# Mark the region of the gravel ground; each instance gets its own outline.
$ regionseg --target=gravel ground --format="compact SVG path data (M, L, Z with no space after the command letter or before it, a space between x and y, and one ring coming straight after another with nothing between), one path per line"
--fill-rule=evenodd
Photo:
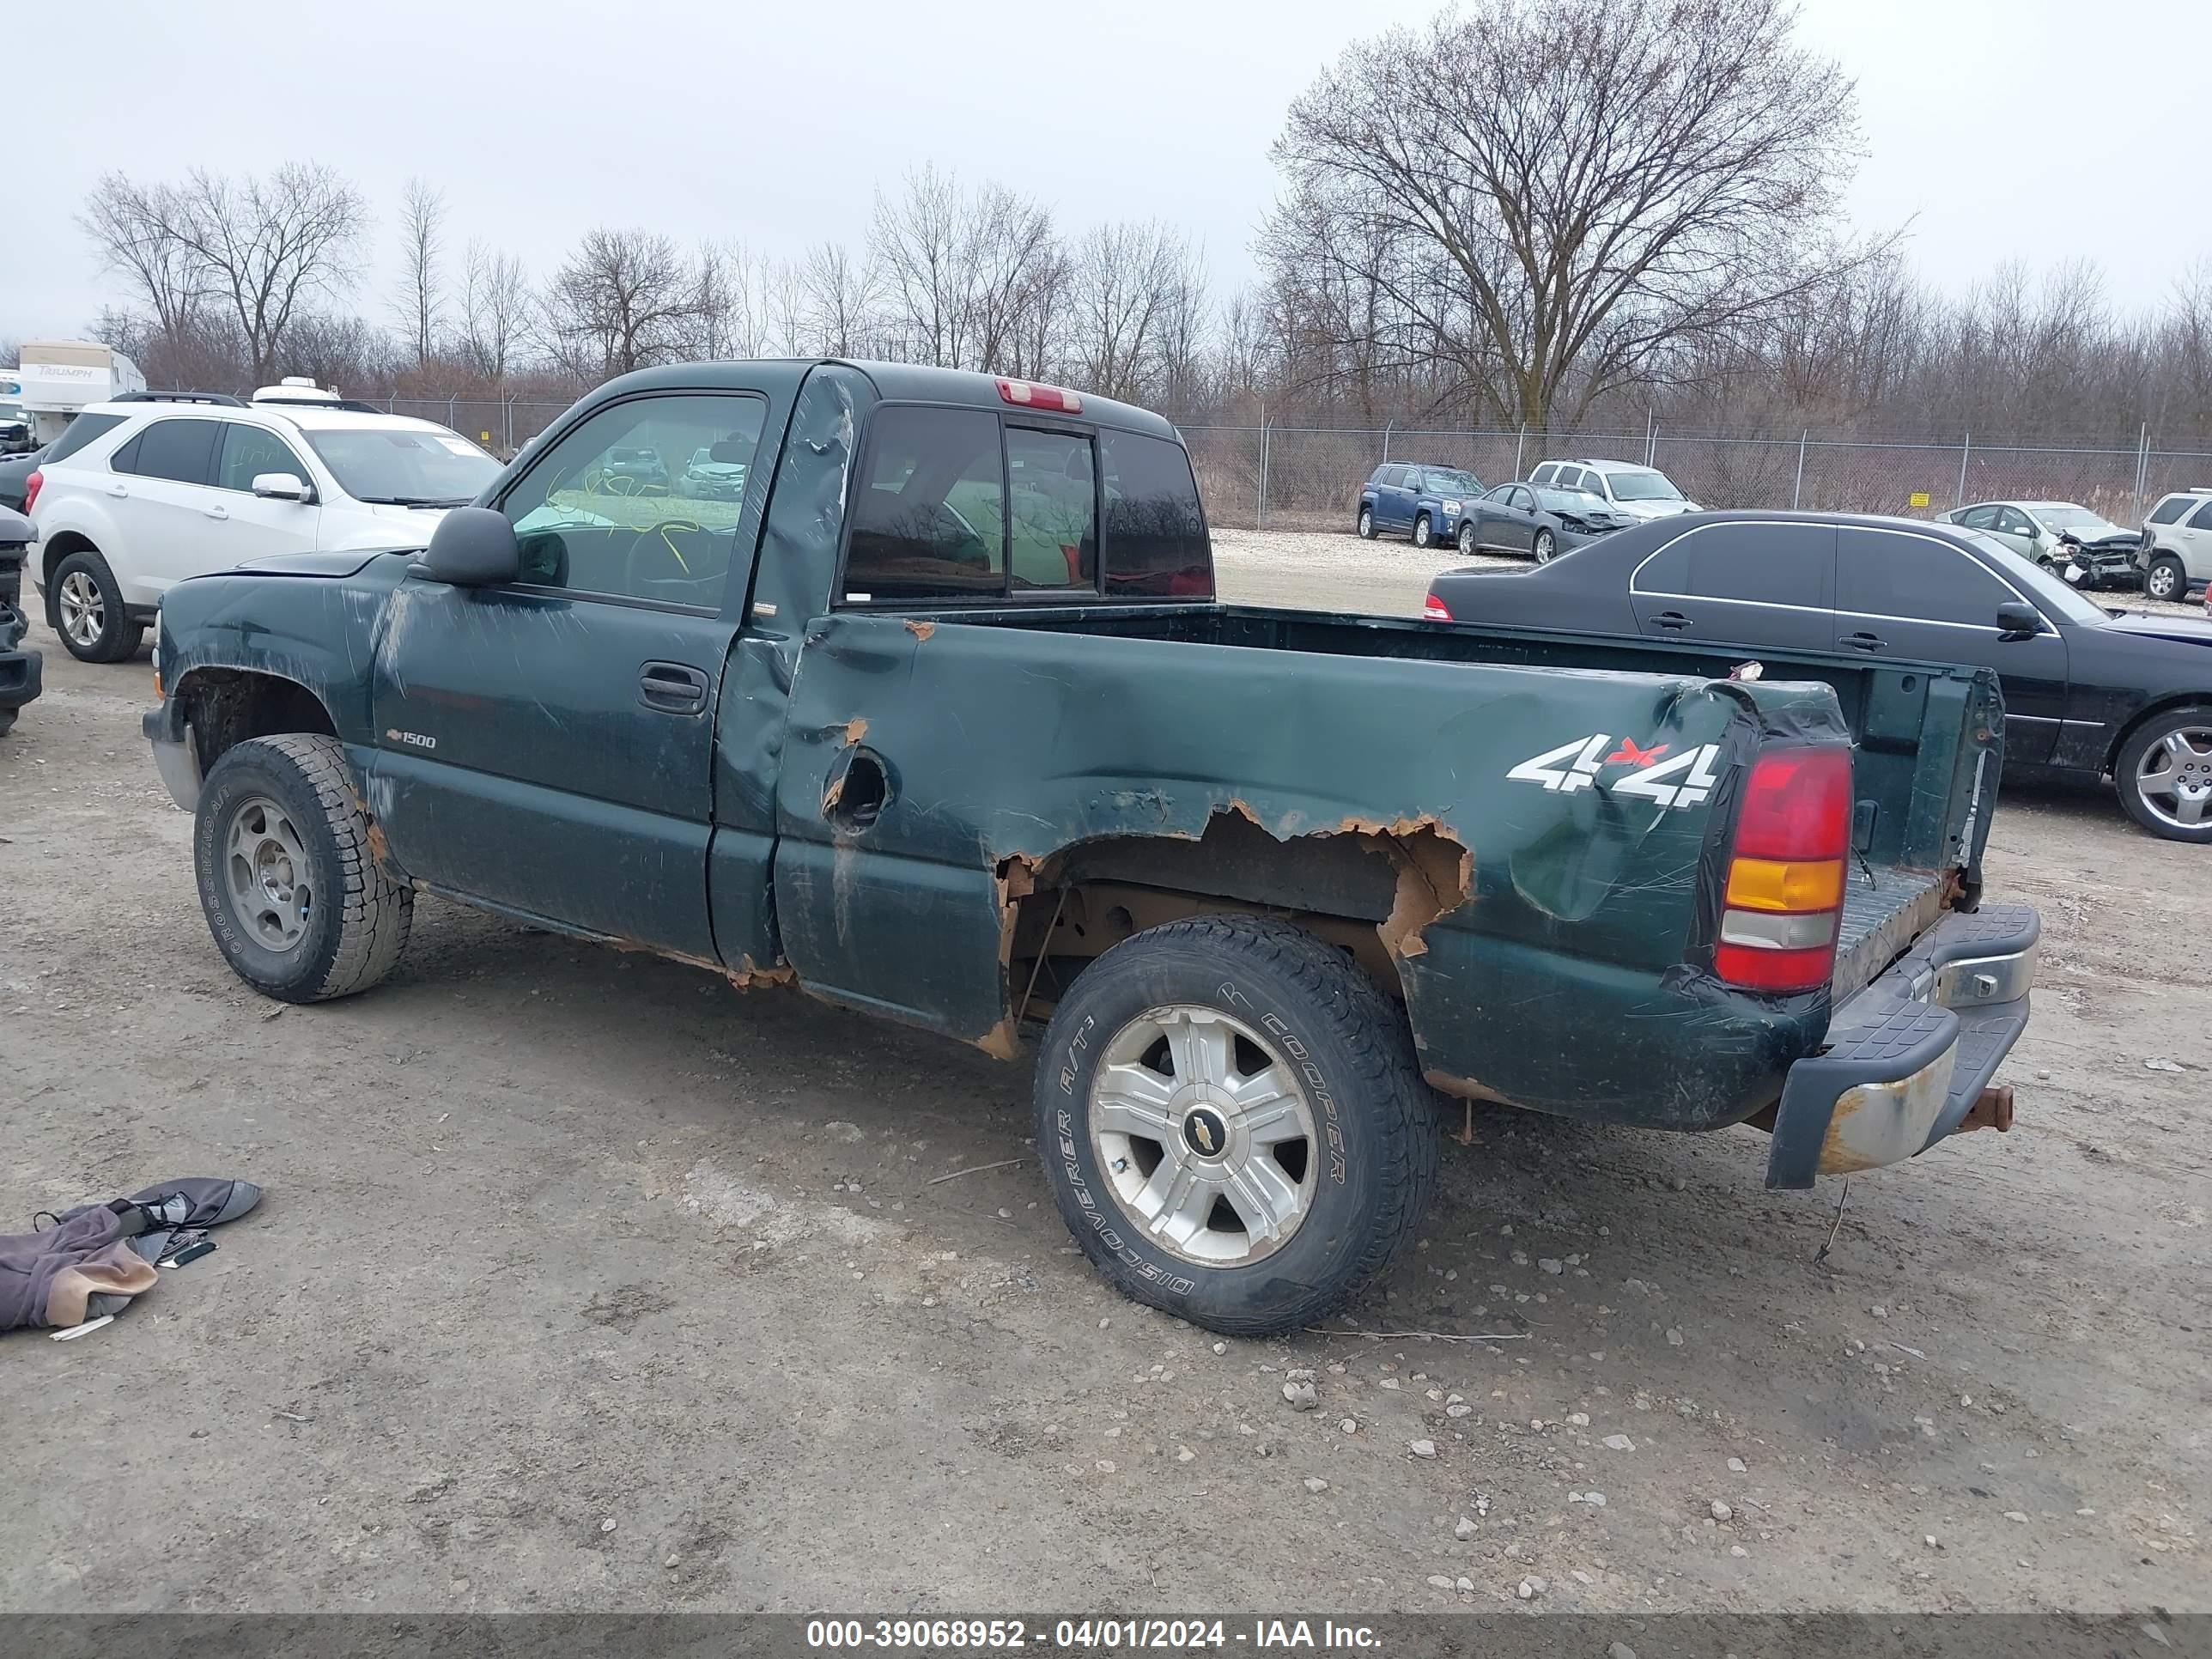
M2048 945L2035 1021L2013 1060L2020 1124L1854 1182L1832 1255L1816 1261L1838 1193L1766 1194L1759 1134L1664 1138L1480 1110L1471 1147L1451 1143L1421 1246L1352 1312L1354 1334L1227 1343L1114 1297L1077 1258L1034 1173L1024 1073L959 1048L669 963L586 947L427 901L401 971L363 998L286 1009L247 993L215 955L192 896L187 822L161 795L137 732L148 665L78 665L42 629L50 690L0 747L0 1115L11 1149L0 1206L12 1218L185 1172L250 1176L269 1198L112 1327L67 1345L17 1334L3 1348L15 1403L0 1419L0 1608L44 1609L2212 1609L2203 1531L2212 1474L2206 1138L2212 959L2201 916L2204 853L2137 835L2099 797L2008 796L1993 831L1990 890L2043 906ZM1300 604L1417 610L1425 572L1403 544L1221 535L1225 589ZM1312 1370L1316 1410L1285 1400L1291 1370Z

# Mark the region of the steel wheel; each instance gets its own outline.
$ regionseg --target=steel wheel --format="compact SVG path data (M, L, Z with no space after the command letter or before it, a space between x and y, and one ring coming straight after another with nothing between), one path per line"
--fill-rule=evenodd
M2136 763L2135 785L2144 808L2155 818L2176 828L2195 830L2206 825L2208 805L2212 805L2212 726L2191 726L2167 733L2145 750Z
M1108 1043L1093 1081L1089 1113L1094 1149L1119 1207L1158 1246L1185 1261L1216 1267L1244 1265L1269 1255L1294 1237L1312 1205L1316 1164L1314 1115L1297 1078L1273 1046L1241 1022L1207 1007L1181 1004L1151 1009L1123 1026Z
M97 645L106 629L106 611L98 582L89 572L80 568L69 571L58 586L58 605L62 629L66 638L79 648L89 650Z
M264 796L246 799L233 813L225 835L224 867L226 891L234 920L264 949L280 955L294 950L304 936L313 901L308 856L298 833L281 806Z

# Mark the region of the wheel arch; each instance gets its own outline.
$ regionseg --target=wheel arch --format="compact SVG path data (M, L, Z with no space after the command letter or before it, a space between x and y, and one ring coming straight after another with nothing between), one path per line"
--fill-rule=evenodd
M341 734L328 707L315 691L300 681L262 670L203 666L189 670L168 692L191 731L202 777L207 775L227 750L248 738L298 732L337 738Z
M54 583L56 572L63 559L76 552L100 552L96 544L81 531L64 529L57 532L46 539L40 551L40 587L44 592L50 592Z
M2156 699L2133 714L2120 726L2110 742L2103 760L2102 772L2116 776L2119 755L2127 744L2146 723L2161 715L2191 707L2200 707L2212 712L2212 690L2200 692L2173 693Z

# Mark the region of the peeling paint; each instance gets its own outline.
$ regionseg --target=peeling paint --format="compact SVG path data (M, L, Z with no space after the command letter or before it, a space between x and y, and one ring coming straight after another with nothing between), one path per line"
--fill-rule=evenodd
M865 717L851 719L843 727L843 743L847 747L855 746L862 742L867 732L869 722Z
M934 635L937 625L933 621L908 619L904 622L905 627L917 641L926 641Z
M726 976L736 988L741 990L773 987L797 986L799 982L796 970L787 964L779 964L764 967L756 964L749 956L741 956L737 969L726 971Z
M1436 1068L1424 1072L1424 1079L1434 1090L1455 1098L1472 1103L1512 1106L1516 1103L1487 1085L1474 1079L1454 1076Z

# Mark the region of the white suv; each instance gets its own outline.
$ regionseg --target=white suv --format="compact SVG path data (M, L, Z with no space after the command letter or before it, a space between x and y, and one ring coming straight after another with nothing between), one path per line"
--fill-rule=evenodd
M2190 589L2204 587L2212 578L2212 489L2199 487L2164 495L2147 515L2137 558L2144 571L2145 593L2154 599L2183 601ZM2212 607L2212 592L2208 592L2207 605Z
M1528 481L1533 484L1583 489L1600 495L1626 518L1638 523L1700 510L1698 504L1686 497L1664 473L1649 466L1609 460L1553 461L1544 461L1533 471Z
M27 508L41 537L31 571L52 626L72 655L89 662L117 662L135 654L162 594L174 581L275 555L422 547L446 508L468 502L499 471L499 462L455 432L430 422L386 414L291 380L258 392L252 403L213 394L138 394L85 409L64 438L94 422L92 435L29 475Z

